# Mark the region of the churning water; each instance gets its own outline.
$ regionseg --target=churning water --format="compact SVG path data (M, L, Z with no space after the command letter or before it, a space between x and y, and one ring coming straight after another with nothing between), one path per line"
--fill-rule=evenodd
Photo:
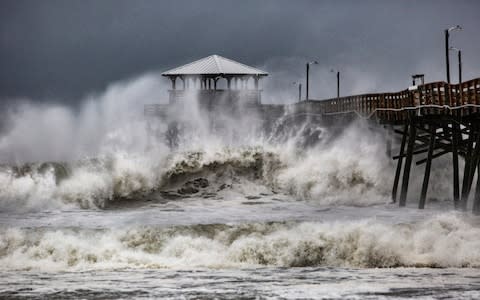
M239 126L236 120L227 121L229 127L220 134L208 131L207 123L198 112L188 114L195 117L194 133L184 137L178 149L170 152L161 139L152 142L145 134L145 123L141 117L142 101L149 100L163 88L155 76L146 76L131 82L113 85L103 95L93 96L75 113L63 107L41 106L24 103L11 113L13 117L0 138L0 223L0 298L94 298L105 299L160 298L299 299L318 298L341 299L426 298L480 298L480 224L476 217L451 211L447 195L452 194L445 183L449 170L439 169L431 176L437 179L428 193L433 198L425 212L413 207L401 208L388 203L394 164L385 156L383 136L363 123L354 124L333 139L320 139L315 146L303 147L298 127L286 138L276 140L253 132L251 126ZM328 136L328 128L317 129L323 137Z

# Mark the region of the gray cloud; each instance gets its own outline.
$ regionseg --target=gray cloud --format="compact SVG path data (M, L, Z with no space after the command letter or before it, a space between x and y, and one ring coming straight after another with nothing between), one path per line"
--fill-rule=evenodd
M264 88L289 90L295 97L295 88L287 83L304 78L304 60L316 59L321 63L312 69L312 95L319 98L333 96L334 76L328 72L332 67L342 70L342 89L344 94L366 92L377 90L400 90L408 86L411 73L425 73L427 81L444 80L443 28L460 23L465 29L452 35L452 44L464 50L464 79L478 77L480 73L480 39L478 35L480 2L471 1L248 1L205 0L201 1L141 1L109 0L65 1L47 0L43 1L5 0L0 3L0 98L28 97L41 101L58 101L74 103L90 92L104 89L111 82L138 75L148 71L163 70L215 53L259 67L264 67L272 73ZM452 54L452 79L456 80L456 60Z

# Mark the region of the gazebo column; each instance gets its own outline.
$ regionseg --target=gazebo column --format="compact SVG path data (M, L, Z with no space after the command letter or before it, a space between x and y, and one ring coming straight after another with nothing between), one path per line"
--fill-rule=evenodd
M258 75L254 77L254 86L257 91L259 88L259 77Z
M187 89L186 88L186 85L185 78L182 76L180 76L180 78L182 81L183 90Z
M232 78L230 77L225 78L227 79L227 89L229 89L230 91L231 87L231 82Z
M176 90L176 76L171 76L170 78L172 85L172 90Z

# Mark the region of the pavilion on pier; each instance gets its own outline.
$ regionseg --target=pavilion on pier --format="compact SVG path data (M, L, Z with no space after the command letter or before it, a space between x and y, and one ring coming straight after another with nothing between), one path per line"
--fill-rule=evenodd
M259 82L260 78L268 75L268 73L224 57L217 55L212 55L162 73L162 76L168 77L171 81L171 90L169 90L169 103L173 104L184 100L194 90L200 102L212 104L221 102L224 103L229 103L241 101L245 104L250 104L257 105L261 104L261 90L259 87Z

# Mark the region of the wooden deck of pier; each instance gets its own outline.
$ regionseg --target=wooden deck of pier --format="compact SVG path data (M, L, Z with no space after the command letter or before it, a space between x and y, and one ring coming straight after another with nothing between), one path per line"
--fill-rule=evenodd
M397 164L392 193L392 200L402 206L406 204L411 167L415 156L426 153L427 157L416 161L417 165L425 164L425 171L419 204L419 208L424 208L429 183L432 160L451 153L453 170L452 178L453 190L453 198L455 207L463 210L467 210L467 202L472 188L475 172L479 173L472 207L473 213L480 214L480 78L457 84L448 84L444 82L433 82L395 93L382 93L358 95L324 100L320 101L311 100L297 103L294 110L296 114L312 114L335 118L347 114L354 114L362 118L376 121L389 127L395 132L402 135L399 153L392 158L397 159ZM464 159L463 179L460 185L459 157Z

